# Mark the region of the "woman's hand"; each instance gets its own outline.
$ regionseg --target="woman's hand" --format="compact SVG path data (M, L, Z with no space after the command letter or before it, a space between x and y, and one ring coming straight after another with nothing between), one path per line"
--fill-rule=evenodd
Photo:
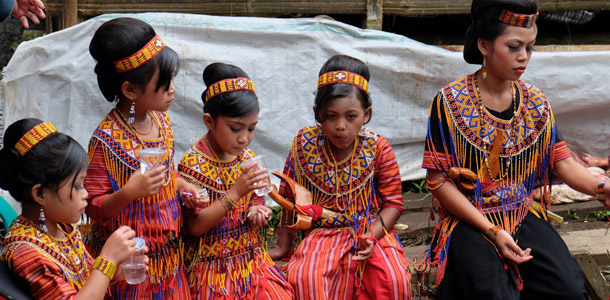
M530 254L531 250L532 249L528 248L524 251L517 245L510 234L504 230L500 230L494 240L495 245L502 256L505 259L516 264L520 264L528 261L534 258Z
M142 174L140 169L136 170L132 175L127 182L122 188L125 193L129 197L134 200L139 198L153 195L159 192L160 187L164 184L165 178L165 174L166 166L161 165Z
M136 241L132 239L135 237L135 231L127 226L123 226L118 229L112 233L106 241L101 251L99 256L113 263L117 266L121 264L131 257L135 251Z
M359 237L359 251L357 251L355 256L352 257L352 260L357 261L364 261L368 260L373 253L376 242L377 241L373 238L369 236L361 236L363 237Z
M606 209L610 209L610 182L607 182L604 186L604 190L605 198L604 200L600 200L600 202L604 205Z
M255 230L261 227L266 225L271 217L272 213L271 209L263 205L259 205L255 206L251 206L248 211L247 217L250 224Z
M259 188L263 188L264 186L256 184L259 182L269 182L269 177L267 169L261 169L257 170L257 164L252 164L243 168L242 172L236 181L231 188L235 195L239 199L247 194L252 191Z

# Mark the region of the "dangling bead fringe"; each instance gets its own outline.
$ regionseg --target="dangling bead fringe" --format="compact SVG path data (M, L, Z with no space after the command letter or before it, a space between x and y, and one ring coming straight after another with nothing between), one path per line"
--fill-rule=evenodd
M131 124L133 124L135 121L135 102L136 101L132 102L129 113L128 123Z
M483 61L481 71L482 69L482 75L483 79L486 79L487 75L486 62L486 57L483 57ZM132 107L133 109L133 106Z
M46 232L48 231L47 227L46 227L44 211L42 205L40 208L39 220L39 224L42 230Z

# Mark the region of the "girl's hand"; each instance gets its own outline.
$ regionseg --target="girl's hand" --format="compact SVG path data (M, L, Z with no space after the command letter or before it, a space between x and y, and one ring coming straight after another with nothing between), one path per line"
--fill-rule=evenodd
M140 169L136 170L132 175L127 182L122 188L127 195L134 200L139 198L153 195L159 192L159 188L164 184L165 178L165 174L166 166L161 165L142 174Z
M125 275L122 268L123 264L119 265L118 264L116 272L113 278L113 280L118 281L124 281L125 279ZM144 260L146 273L148 273L149 269L149 258L148 256L144 256ZM148 253L149 249L146 245L145 245L143 249L143 253Z
M359 251L357 251L356 255L352 257L352 260L357 261L364 261L368 260L373 253L376 242L373 237L366 236L364 237L359 237Z
M239 199L241 198L250 192L256 189L264 187L264 186L255 184L259 182L269 182L269 177L267 169L263 169L257 170L257 164L253 164L247 166L242 169L242 172L236 181L231 188L231 189Z
M117 266L121 264L131 257L135 251L136 241L132 239L135 237L135 231L127 226L122 226L111 234L109 238L106 241L101 251L99 256L100 256L113 263Z
M201 191L196 186L190 183L186 183L180 192L181 198L183 202L184 207L193 210L197 213L199 209L203 208L206 203L209 203L209 197L204 199L200 197L199 192Z
M251 206L248 211L247 217L250 224L255 230L261 227L266 225L271 217L272 213L271 209L263 205L256 206Z
M495 244L502 257L507 260L516 264L520 264L528 261L534 258L530 254L531 250L532 249L528 248L524 251L515 243L512 237L509 233L504 230L500 230L497 235L494 241Z

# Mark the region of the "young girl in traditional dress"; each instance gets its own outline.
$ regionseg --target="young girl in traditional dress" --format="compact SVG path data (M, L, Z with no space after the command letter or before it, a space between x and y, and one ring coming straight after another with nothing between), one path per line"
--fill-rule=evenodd
M289 282L294 286L296 299L406 299L410 297L410 276L407 269L408 261L400 243L393 231L393 227L400 216L404 205L401 190L400 174L393 150L387 140L363 126L371 120L372 109L368 91L369 71L367 66L359 60L348 56L338 55L329 59L320 70L314 108L315 119L321 124L302 128L295 137L286 162L284 173L311 192L313 211L326 210L332 214L326 218L316 214L312 227L304 232L305 236L292 256L287 268ZM274 258L285 256L293 233L283 227L280 236L280 250L273 250ZM288 199L293 197L283 181L279 193ZM293 219L291 215L284 210L283 220Z
M103 299L110 281L122 278L121 273L117 267L129 258L135 251L134 231L125 226L119 228L111 234L101 249L99 256L94 260L84 247L80 232L76 224L85 210L87 193L84 187L84 181L87 165L87 155L84 149L71 137L57 131L51 123L35 119L22 119L9 126L3 138L4 145L0 153L0 187L8 191L22 206L22 213L12 223L0 251L0 258L8 263L15 275L27 282L31 295L36 299L88 299Z
M481 70L455 81L444 88L436 95L431 106L423 165L428 171L428 186L440 203L439 212L442 218L437 227L427 262L438 266L437 279L441 299L587 299L583 274L560 237L544 219L544 209L550 200L548 190L543 198L542 208L528 197L537 184L549 185L551 168L569 185L576 190L593 195L609 207L610 185L598 180L572 158L556 127L549 103L542 92L536 87L519 79L528 66L537 32L535 24L538 13L536 0L475 0L472 4L472 24L468 30L464 50L464 58L468 63L482 64Z
M116 107L105 117L94 132L89 145L89 167L85 183L90 193L87 215L93 220L89 242L94 250L99 249L99 243L104 241L108 233L123 225L127 225L134 229L139 237L143 237L150 249L150 270L148 274L148 284L131 285L120 283L111 287L113 297L120 299L189 299L190 295L184 272L180 231L182 226L181 207L177 192L197 193L196 188L177 176L174 165L173 133L167 111L174 99L173 78L179 67L177 54L163 42L150 25L134 18L118 18L106 22L98 28L90 44L90 53L97 62L95 69L100 89L108 102L117 101ZM157 148L164 150L159 166L142 174L139 161L139 150Z
M187 274L193 299L292 299L292 289L262 246L257 233L258 228L266 224L272 211L264 205L264 197L254 194L255 189L265 187L259 183L269 180L266 169L257 169L255 163L242 168L241 163L255 156L254 152L247 147L253 139L258 121L259 105L252 82L244 71L238 67L222 63L213 63L204 69L203 78L207 88L202 95L204 106L203 120L208 130L207 134L185 153L178 167L180 175L210 195L211 203L199 208L195 200L186 205L191 210L185 210L185 227L190 239L186 246L185 260L187 267Z

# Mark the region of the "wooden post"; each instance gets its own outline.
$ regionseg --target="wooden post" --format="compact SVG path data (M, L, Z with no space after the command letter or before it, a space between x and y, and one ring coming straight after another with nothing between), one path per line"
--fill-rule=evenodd
M585 276L586 282L586 288L590 298L593 300L603 300L607 298L610 293L610 288L606 282L605 278L601 273L599 268L592 256L588 253L579 253L574 255L575 260L581 268Z
M369 29L382 30L383 12L383 0L367 0L366 8L367 14L366 12L365 28Z
M62 14L63 28L61 29L66 28L75 25L78 23L78 0L62 0Z

